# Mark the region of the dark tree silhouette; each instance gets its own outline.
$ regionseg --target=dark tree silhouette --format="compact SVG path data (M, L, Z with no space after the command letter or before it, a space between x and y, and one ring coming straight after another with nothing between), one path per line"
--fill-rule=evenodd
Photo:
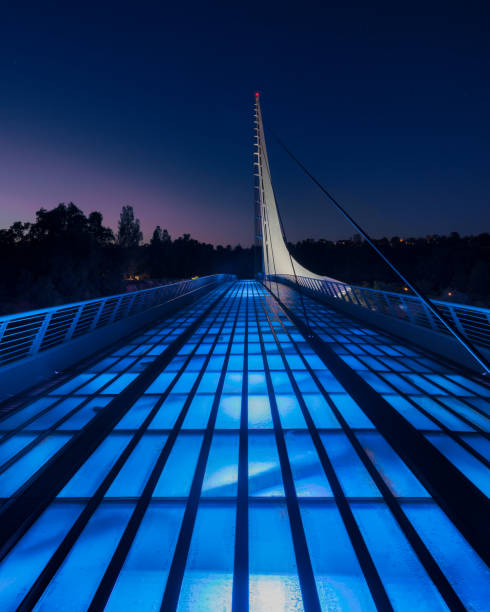
M72 203L59 205L51 210L39 209L34 223L15 222L9 229L0 229L0 312L7 313L97 297L185 278L216 273L233 273L242 278L252 278L260 269L260 251L256 248L215 246L195 240L187 233L173 240L167 230L157 225L148 244L139 244L142 238L139 224L130 205L122 208L117 241L111 229L103 225L101 212L92 212L87 216ZM379 247L403 270L407 272L431 297L484 306L490 305L490 234L462 237L454 232L448 236L428 236L424 238L383 238L376 241ZM333 242L325 240L307 240L289 245L293 253L302 264L315 272L355 284L393 291L403 292L403 287L381 260L359 236L355 235L352 239Z
M134 218L134 214L133 207L129 205L123 206L118 224L118 230L117 241L120 246L124 248L133 248L138 246L143 237L140 227L140 220Z

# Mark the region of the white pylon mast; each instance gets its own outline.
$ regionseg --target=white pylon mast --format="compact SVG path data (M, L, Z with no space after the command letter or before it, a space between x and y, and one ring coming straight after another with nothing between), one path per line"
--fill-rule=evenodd
M257 238L261 238L263 257L263 271L265 275L284 275L305 276L318 279L327 278L313 273L305 268L294 259L290 254L285 241L272 185L260 105L260 95L255 93L255 137L254 166L257 182L256 186L257 192L255 233Z

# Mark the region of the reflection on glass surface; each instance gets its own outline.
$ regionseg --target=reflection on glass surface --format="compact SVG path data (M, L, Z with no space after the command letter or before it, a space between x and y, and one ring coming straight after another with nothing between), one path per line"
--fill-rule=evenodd
M57 609L63 609L67 602L67 592L70 596L69 611L83 611L87 609L133 510L133 505L126 503L117 504L112 503L99 506L56 574L49 584L34 610L50 612Z
M204 612L231 611L235 533L235 519L236 513L234 505L209 504L202 504L198 510L178 604L178 612L185 611L193 612L197 609Z
M487 610L490 599L490 570L484 562L468 544L441 509L435 504L407 502L403 504L403 509L415 527L468 610Z
M333 495L316 450L310 436L309 432L289 432L285 434L285 439L291 468L297 495L300 497L332 497Z
M389 510L383 502L357 502L350 505L357 521L390 600L396 610L411 612L415 610L423 610L429 612L448 609L444 601L415 554Z
M284 492L280 467L279 458L277 451L274 434L257 434L249 433L248 440L248 463L249 495L254 497L261 496L284 496Z
M322 609L334 612L351 611L363 612L376 609L358 561L339 513L334 503L324 504L313 504L306 502L301 502L301 513L321 605Z
M0 609L7 611L16 609L56 549L83 509L83 504L76 503L52 504L32 526L0 564Z
M286 612L299 612L303 610L303 606L287 510L285 504L251 504L249 510L249 590L250 612L269 612L273 610L280 610Z
M147 509L104 611L118 612L125 609L141 612L159 610L167 579L185 508L184 504L152 502Z
M238 458L239 438L237 434L215 433L211 445L206 468L202 489L202 496L219 497L231 497L236 496L238 475Z

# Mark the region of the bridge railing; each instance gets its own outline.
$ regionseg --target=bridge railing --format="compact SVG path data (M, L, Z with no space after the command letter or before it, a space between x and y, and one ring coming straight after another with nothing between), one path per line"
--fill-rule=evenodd
M323 296L333 303L338 302L344 303L390 317L449 336L448 329L440 323L418 297L356 286L344 283L298 276L297 281L300 286L313 293ZM490 351L490 309L476 307L437 300L433 300L442 316L455 325L457 329L474 343ZM296 287L296 280L294 275L267 276L267 280L274 282L279 281Z
M202 288L235 278L231 275L218 274L159 286L148 289L80 302L66 304L50 308L19 313L0 317L0 367L9 363L35 355L40 352L70 341L96 330L168 302Z

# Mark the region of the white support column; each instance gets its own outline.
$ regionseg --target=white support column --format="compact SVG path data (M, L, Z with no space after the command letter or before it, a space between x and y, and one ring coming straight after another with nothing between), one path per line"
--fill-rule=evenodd
M254 164L258 178L258 193L262 232L262 239L264 270L265 275L285 275L302 276L312 278L334 280L316 274L303 267L290 254L283 233L271 180L263 125L260 105L259 94L255 93L255 139Z

